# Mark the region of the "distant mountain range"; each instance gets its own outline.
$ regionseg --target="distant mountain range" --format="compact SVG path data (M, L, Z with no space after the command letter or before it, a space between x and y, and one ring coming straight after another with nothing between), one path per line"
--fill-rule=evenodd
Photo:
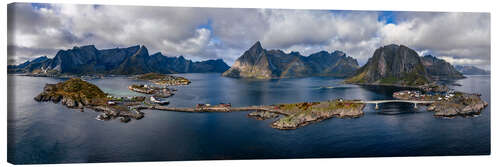
M286 53L280 50L267 50L263 48L258 41L240 56L230 68L222 59L195 62L186 59L182 56L176 57L167 57L158 52L150 56L145 46L134 46L126 48L105 49L101 50L96 49L94 45L81 46L66 50L60 50L53 59L43 56L21 64L8 66L8 73L53 74L73 74L78 75L107 74L126 75L141 74L153 72L166 74L177 73L195 73L216 72L228 77L266 79L318 76L347 77L346 83L386 85L400 85L413 86L426 84L438 80L451 80L465 78L462 74L471 75L482 75L489 74L489 72L472 66L454 66L443 60L430 55L421 57L413 50L405 46L392 44L378 48L364 66L360 68L356 59L348 56L342 51L336 51L332 52L322 51L307 56L303 56L297 52Z
M53 59L45 56L17 65L8 65L8 73L22 73L45 74L74 74L78 75L89 74L114 74L121 75L140 74L152 72L163 73L167 74L174 73L186 73L223 72L230 68L222 59L195 62L186 59L182 56L176 57L170 57L164 56L159 52L149 56L148 49L144 46L134 46L126 48L120 48L99 50L93 45L88 45L65 50L60 50Z
M393 44L377 48L373 55L364 66L357 70L356 74L345 81L348 83L367 84L378 85L413 86L417 86L430 83L435 80L450 80L463 78L465 77L446 61L429 55L421 57L413 50L403 45L398 45Z
M449 80L460 79L465 78L462 74L449 63L444 60L435 57L431 55L428 55L421 57L423 65L425 66L427 72L431 78L431 79L436 80Z
M474 66L470 66L456 65L455 68L461 73L465 75L489 75L490 73L490 71L484 70Z
M322 76L345 77L352 76L359 67L357 60L351 57L346 56L346 54L340 51L335 51L331 53L324 51L317 52L306 57L297 52L286 53L280 50L267 50L262 48L261 44L258 40L252 47L243 53L235 62L230 69L223 73L223 76L239 78L273 79L276 78L288 78L314 76Z

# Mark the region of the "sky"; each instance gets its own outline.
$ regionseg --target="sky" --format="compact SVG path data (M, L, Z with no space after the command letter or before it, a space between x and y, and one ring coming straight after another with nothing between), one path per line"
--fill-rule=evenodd
M265 49L280 49L286 52L297 51L305 56L323 50L330 52L339 50L357 59L360 65L365 64L377 48L390 44L404 45L415 50L422 56L430 54L445 60L454 65L472 65L485 69L490 69L490 35L490 13L405 12L399 11L359 11L337 10L316 10L216 8L162 7L95 5L15 3L8 6L8 64L17 64L42 56L53 57L60 49L70 49L75 46L94 45L99 49L104 49L137 45L143 45L147 47L150 54L160 52L166 56L182 56L195 61L220 58L230 65L258 40Z

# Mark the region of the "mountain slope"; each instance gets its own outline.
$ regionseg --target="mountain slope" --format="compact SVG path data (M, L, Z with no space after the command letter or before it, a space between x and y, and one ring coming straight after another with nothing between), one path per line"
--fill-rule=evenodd
M391 44L386 46L381 47L376 50L373 55L364 66L357 71L355 75L346 80L347 83L371 84L390 85L400 85L409 86L422 85L430 82L430 79L420 58L414 50L402 45Z
M479 68L474 66L470 66L456 65L455 68L460 72L463 74L468 75L489 75L490 73L489 71L485 70Z
M465 78L462 74L458 71L449 63L444 60L435 57L431 55L427 55L423 57L422 56L423 63L425 67L427 72L433 79L438 80L449 80Z
M258 40L255 44L246 51L238 58L230 69L223 73L223 76L229 77L242 78L273 79L271 78L288 78L314 76L323 76L346 77L352 75L359 66L356 60L345 55L345 53L338 51L331 53L324 51L312 54L306 57L297 52L292 52L288 54L280 50L269 50L263 49L261 44Z
M398 45L392 44L390 45L384 46L377 49L367 63L357 71L355 75L345 80L346 83L381 85L408 86L418 86L427 84L437 80L452 80L465 78L464 76L449 63L444 60L428 55L421 57L413 50L403 45Z

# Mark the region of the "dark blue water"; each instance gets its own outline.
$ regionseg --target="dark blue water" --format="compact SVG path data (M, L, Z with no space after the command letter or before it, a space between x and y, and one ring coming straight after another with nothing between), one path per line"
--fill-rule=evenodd
M8 127L8 161L16 164L143 161L235 159L305 158L334 157L401 156L442 155L477 155L490 153L490 107L485 108L481 115L476 117L447 119L433 117L431 113L420 109L414 110L409 104L382 104L380 110L375 110L373 105L366 106L364 117L353 119L331 119L316 123L294 130L278 130L270 127L271 120L261 121L245 117L248 112L222 113L187 113L145 110L145 118L124 124L117 120L99 121L94 118L99 114L91 110L80 111L69 109L59 104L37 102L32 99L42 90L45 83L57 83L60 79L19 76L9 76ZM384 87L364 87L342 84L340 79L320 77L263 81L253 81L220 77L219 74L184 74L193 83L187 86L177 86L178 93L170 98L171 106L191 107L198 103L231 103L235 106L300 102L305 101L319 101L342 97L346 99L392 99L391 94L396 89ZM463 86L455 88L467 92L481 93L483 99L490 103L490 76L471 76L457 82ZM109 93L123 96L136 94L127 90L127 85L138 82L125 78L114 77L90 81Z

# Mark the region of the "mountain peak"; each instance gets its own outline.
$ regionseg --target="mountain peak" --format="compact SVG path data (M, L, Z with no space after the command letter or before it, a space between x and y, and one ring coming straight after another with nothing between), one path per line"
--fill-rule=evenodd
M344 77L352 75L356 70L359 67L356 60L352 59L352 60L345 57L331 54L326 51L322 51L306 56L301 55L298 51L293 51L286 53L278 49L269 50L263 49L259 41L257 41L250 49L246 51L238 58L230 69L223 73L223 76L230 77L254 78L261 79L284 78L318 76L327 76Z
M74 50L78 49L85 50L96 50L98 49L94 46L96 45L85 45L81 46L74 46L73 48Z
M258 41L253 45L252 46L249 50L254 51L259 51L263 50L262 46L260 42L261 41Z

